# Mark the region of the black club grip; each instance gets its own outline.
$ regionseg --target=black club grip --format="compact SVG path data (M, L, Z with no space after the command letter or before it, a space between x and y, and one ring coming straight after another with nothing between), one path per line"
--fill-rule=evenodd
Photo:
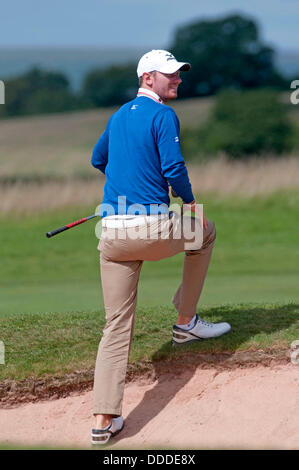
M47 231L46 236L49 238L54 236L57 235L57 234L69 229L71 227L66 226L62 226L64 227L61 227L50 232L48 232Z

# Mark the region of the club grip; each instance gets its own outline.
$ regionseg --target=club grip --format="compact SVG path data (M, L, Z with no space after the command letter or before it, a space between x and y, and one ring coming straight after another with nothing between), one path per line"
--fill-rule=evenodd
M50 232L47 232L46 235L48 238L52 237L57 234L69 229L71 227L66 226L62 226L64 227L61 227Z

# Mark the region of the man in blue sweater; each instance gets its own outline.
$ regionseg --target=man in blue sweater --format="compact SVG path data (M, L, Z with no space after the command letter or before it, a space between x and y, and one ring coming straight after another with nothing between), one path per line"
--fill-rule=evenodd
M105 174L106 182L100 211L103 230L98 248L101 253L101 276L106 316L106 323L99 347L95 370L94 385L94 406L95 426L92 431L92 444L106 444L111 437L121 431L124 425L122 414L122 405L127 365L132 338L137 298L137 286L143 261L156 261L184 251L185 257L182 281L172 300L178 312L177 322L173 329L173 344L181 344L219 336L230 331L230 325L224 322L215 324L203 321L196 313L197 304L201 293L209 264L216 235L214 223L206 219L203 212L200 218L183 215L169 211L169 185L183 201L185 209L198 214L198 208L192 190L184 160L180 150L180 128L178 119L173 109L165 104L176 97L178 87L181 82L180 72L190 70L190 64L177 61L170 52L162 50L154 50L145 54L139 61L137 71L140 86L136 98L121 107L110 119L105 130L94 149L91 164ZM193 236L186 229L186 220Z

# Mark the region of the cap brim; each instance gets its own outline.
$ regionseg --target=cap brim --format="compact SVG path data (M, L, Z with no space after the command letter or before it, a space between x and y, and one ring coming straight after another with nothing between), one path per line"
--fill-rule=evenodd
M189 63L182 63L182 65L179 70L185 71L189 71L191 68L191 64Z
M186 63L174 61L170 61L169 63L162 67L160 67L158 71L162 73L170 74L174 73L179 70L185 71L189 71L191 67L190 63Z

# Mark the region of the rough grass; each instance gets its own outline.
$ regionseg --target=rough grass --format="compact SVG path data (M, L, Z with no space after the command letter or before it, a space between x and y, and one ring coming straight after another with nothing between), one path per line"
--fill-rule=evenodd
M198 202L209 198L212 194L220 196L234 196L240 198L249 198L258 195L267 195L282 190L299 190L299 156L290 155L283 158L269 157L265 159L252 159L248 161L232 162L222 157L213 160L205 164L198 165L192 164L187 165L194 193L198 194ZM104 175L94 169L93 175L88 178L71 178L52 180L45 179L40 181L32 176L31 181L23 182L18 181L12 184L0 184L0 214L46 212L56 209L67 207L81 207L90 205L92 212L102 199L105 181ZM89 160L86 165L90 165Z

